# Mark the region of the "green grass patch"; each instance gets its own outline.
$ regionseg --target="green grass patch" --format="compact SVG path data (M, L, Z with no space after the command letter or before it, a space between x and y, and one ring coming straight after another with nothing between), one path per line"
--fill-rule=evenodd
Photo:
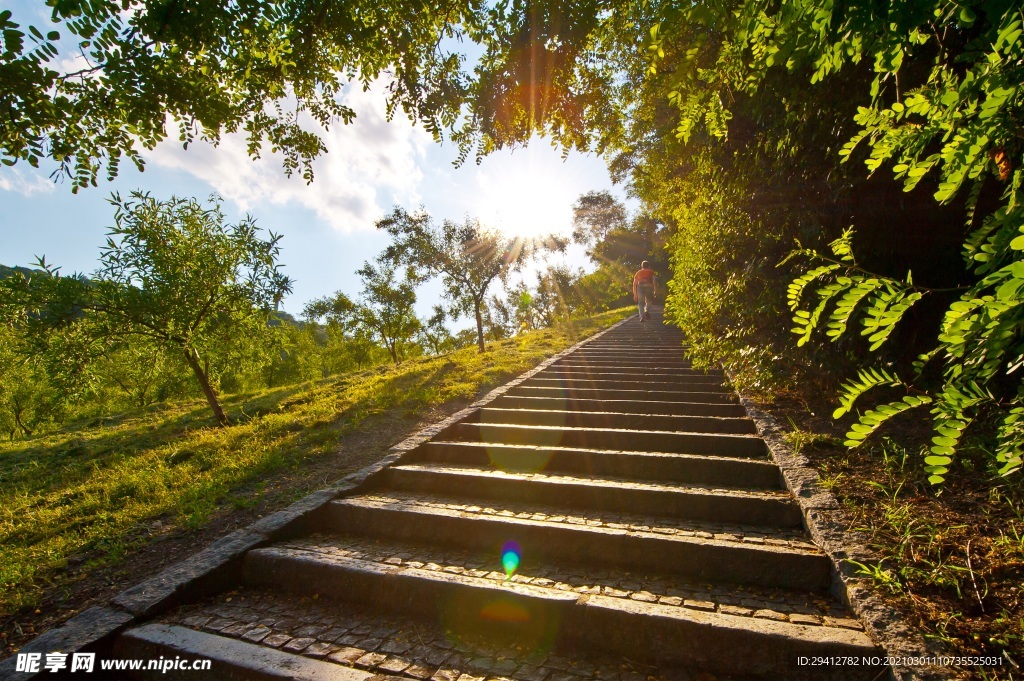
M223 401L234 425L217 428L204 401L168 404L112 418L92 419L43 436L0 444L0 616L8 616L39 604L49 589L67 585L67 561L74 556L91 570L120 561L149 540L143 525L157 518L176 527L200 528L222 509L242 509L258 504L266 478L285 474L335 454L343 437L357 432L371 417L414 417L424 409L456 399L473 398L589 335L631 314L631 307L490 344L483 355L471 347L447 355L414 359L397 366L381 366L322 381L227 397ZM398 425L396 437L409 427Z

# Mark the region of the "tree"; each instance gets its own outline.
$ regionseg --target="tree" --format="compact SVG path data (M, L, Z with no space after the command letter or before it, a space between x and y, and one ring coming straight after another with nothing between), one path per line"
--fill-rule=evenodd
M444 323L447 317L446 310L440 305L434 305L433 313L422 326L420 330L421 344L433 354L437 355L453 350L455 340L450 331Z
M133 338L119 343L111 344L98 359L97 373L115 385L132 406L144 407L156 401L160 382L169 372L169 359L166 349L155 343Z
M85 3L51 2L51 26L22 26L9 9L0 12L0 159L7 166L23 161L35 167L48 158L57 164L56 176L73 178L73 190L95 183L102 168L111 179L125 157L142 169L141 149L151 149L168 135L168 120L177 128L173 132L186 146L198 137L216 142L226 133L246 131L251 156L258 157L264 144L284 155L285 170L312 180L311 161L325 149L320 137L303 125L312 120L324 129L337 121L350 122L356 114L338 100L345 86L364 87L380 75L389 77L388 115L400 108L436 134L456 122L466 87L461 56L444 49L444 39L461 39L467 30L477 31L484 15L482 5L470 0L395 0L383 6L375 0L287 3L273 0L233 3L205 3L194 0L159 0L155 2L101 0Z
M226 225L218 197L211 197L209 208L196 200L175 197L162 201L135 191L128 200L113 196L116 226L111 228L100 258L101 267L91 279L64 276L41 260L44 275L11 277L2 283L18 327L39 342L72 329L81 332L80 354L101 351L103 345L125 339L142 338L160 348L180 353L191 369L219 424L229 423L211 379L210 354L240 338L252 338L265 333L270 312L291 287L291 281L278 270L279 236L271 233L268 239L261 239L253 217L247 216L235 225ZM69 356L67 350L55 354Z
M421 329L421 325L414 312L416 279L406 272L404 279L396 283L397 266L384 262L379 267L367 262L357 273L362 277L363 287L360 299L355 301L339 290L332 296L311 301L304 309L304 317L311 321L326 319L328 323L341 325L352 331L376 336L387 350L393 362L397 364L404 360L409 343Z
M42 357L33 353L23 352L19 340L10 326L0 324L0 432L8 434L12 440L20 433L30 437L40 423L60 418L65 408L64 394L54 386L48 378Z
M394 239L382 256L385 260L410 267L420 276L440 276L452 315L472 314L476 322L478 350L484 352L484 310L488 288L496 280L504 281L510 272L517 269L542 246L558 247L563 245L555 241L527 242L520 238L509 238L485 227L477 220L467 219L461 224L446 220L439 226L435 225L429 215L422 211L411 215L398 206L391 213L376 223L377 228L387 231Z
M625 206L607 191L591 191L579 196L573 207L573 230L572 237L574 241L587 247L589 253L593 258L593 247L599 242L604 241L612 231L624 229L627 223L627 214Z

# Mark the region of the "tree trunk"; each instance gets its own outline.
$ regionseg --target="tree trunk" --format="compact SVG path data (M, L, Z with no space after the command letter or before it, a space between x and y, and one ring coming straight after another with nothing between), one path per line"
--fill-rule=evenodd
M200 364L200 359L197 352L191 348L185 348L184 353L186 360L196 376L199 383L218 422L222 426L229 425L229 421L220 404L216 394L209 382L208 375Z
M16 425L22 429L24 436L31 437L32 431L21 421L21 415L23 410L19 402L15 399L14 404L14 413Z
M474 299L476 324L477 326L477 339L478 349L481 354L485 351L485 346L483 330L482 307L482 299Z

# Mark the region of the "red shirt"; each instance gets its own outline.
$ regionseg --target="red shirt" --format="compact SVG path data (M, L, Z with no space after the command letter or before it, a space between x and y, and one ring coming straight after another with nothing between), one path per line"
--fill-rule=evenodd
M635 273L633 284L633 293L636 297L638 286L650 286L653 288L655 284L655 273L653 269L641 269Z

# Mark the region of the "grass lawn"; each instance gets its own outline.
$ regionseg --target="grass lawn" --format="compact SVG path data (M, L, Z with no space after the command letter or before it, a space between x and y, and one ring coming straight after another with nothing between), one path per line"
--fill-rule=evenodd
M65 426L61 431L0 444L0 621L31 611L46 601L46 595L67 585L69 563L83 572L122 562L153 539L148 527L202 528L223 508L242 508L267 501L263 497L270 487L282 506L308 490L286 484L290 476L338 455L344 438L372 429L393 431L396 442L424 411L451 401L471 400L587 336L629 315L633 308L626 308L491 344L483 355L471 347L448 355L410 360L398 366L382 366L325 380L224 398L224 405L235 425L217 428L204 401L157 405L147 410Z

